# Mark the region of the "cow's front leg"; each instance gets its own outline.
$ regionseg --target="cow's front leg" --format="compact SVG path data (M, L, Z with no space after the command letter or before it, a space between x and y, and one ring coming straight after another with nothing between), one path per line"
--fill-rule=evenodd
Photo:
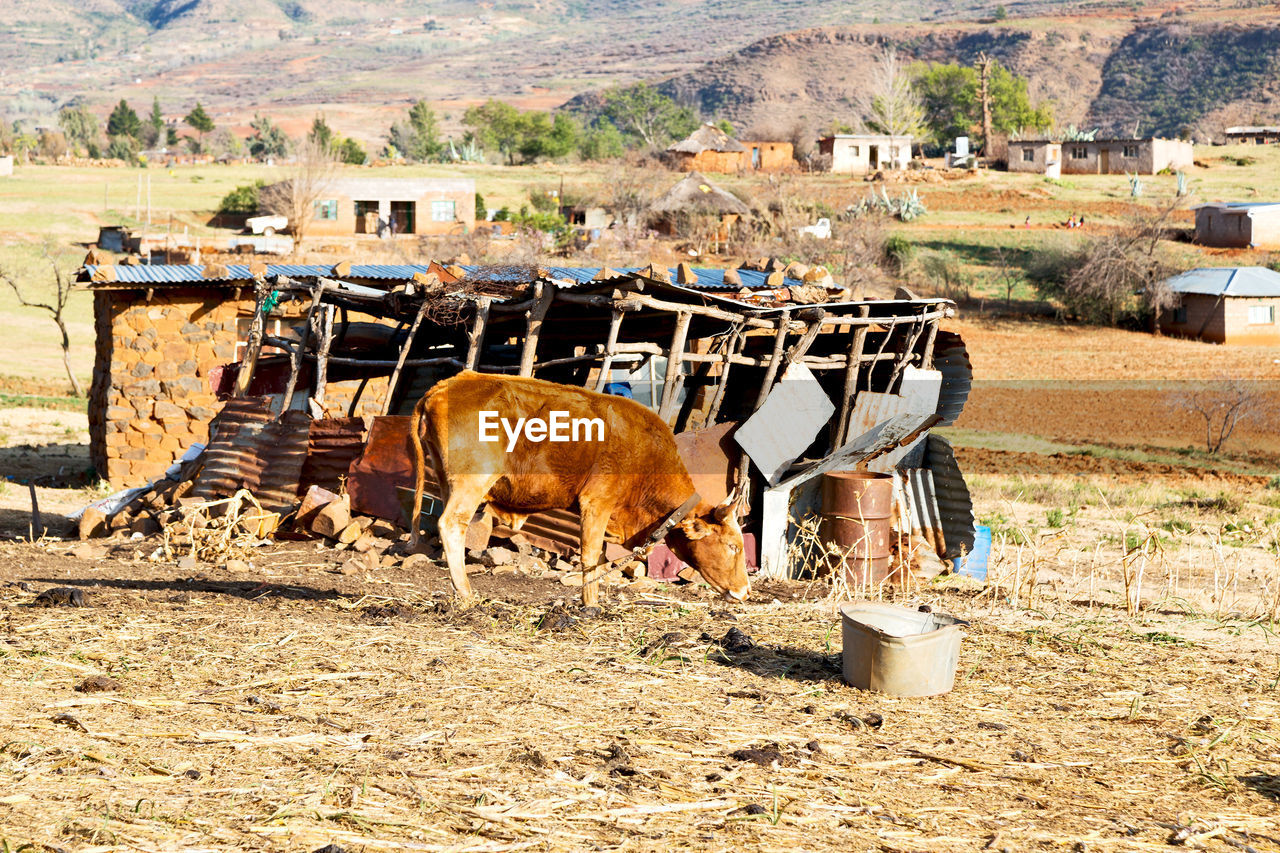
M447 499L442 510L439 521L440 536L453 587L457 596L465 600L472 598L473 592L466 573L465 554L466 533L472 519L497 477L481 476L464 476L449 482Z
M583 502L580 498L581 524L582 530L580 544L582 570L583 574L582 599L584 607L597 607L599 598L598 593L599 580L589 576L599 563L610 512L608 506L597 506L591 502Z

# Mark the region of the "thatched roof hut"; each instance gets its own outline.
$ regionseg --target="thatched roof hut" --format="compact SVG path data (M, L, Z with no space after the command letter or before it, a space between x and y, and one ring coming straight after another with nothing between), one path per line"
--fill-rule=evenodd
M705 151L724 152L744 152L745 148L735 139L716 126L708 123L703 125L683 140L669 146L667 151L672 153L699 154Z
M730 193L717 187L701 174L695 171L690 173L650 206L649 213L657 219L682 214L728 214L747 215L750 211L747 205Z

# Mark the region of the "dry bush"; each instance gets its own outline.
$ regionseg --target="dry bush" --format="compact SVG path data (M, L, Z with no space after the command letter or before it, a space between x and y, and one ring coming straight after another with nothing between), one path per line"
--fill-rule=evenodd
M299 143L295 165L287 179L260 190L260 205L266 212L286 217L295 240L295 252L301 251L306 232L313 217L313 206L327 191L337 173L340 164L331 149L315 140L308 138Z
M1169 406L1175 415L1203 424L1205 447L1210 454L1217 454L1238 428L1244 426L1261 427L1270 426L1273 432L1280 424L1276 423L1278 414L1275 400L1259 383L1247 380L1224 378L1211 383L1178 389L1169 393L1167 400Z

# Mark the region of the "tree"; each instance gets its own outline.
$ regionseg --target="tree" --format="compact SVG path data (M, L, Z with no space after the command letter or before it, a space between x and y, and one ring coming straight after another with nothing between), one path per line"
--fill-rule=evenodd
M971 136L982 126L983 116L980 74L975 68L952 64L915 65L913 87L921 99L924 108L925 122L936 144L947 147L955 136ZM992 59L990 63L987 78L987 101L990 113L990 125L993 132L1011 132L1021 129L1041 130L1051 127L1053 122L1051 105L1031 103L1025 80L1016 76Z
M4 281L14 293L20 305L47 312L59 330L65 370L75 396L84 397L83 387L73 371L69 359L70 339L64 315L73 290L73 281L70 275L59 263L53 252L51 243L46 241L42 248L42 254L50 266L53 277L53 297L47 301L31 301L13 276L4 269L0 269L0 280Z
M77 149L87 149L92 144L96 144L100 134L100 128L97 118L84 106L65 107L59 112L58 122L70 147Z
M1172 392L1167 401L1175 411L1189 416L1196 422L1203 422L1205 447L1210 454L1216 455L1238 427L1251 424L1260 426L1269 424L1276 417L1276 406L1256 382L1238 379L1222 379L1215 382Z
M239 214L256 214L260 208L260 195L262 190L266 185L265 180L259 179L253 183L238 186L223 197L220 202L218 209L220 213Z
M57 160L66 154L68 150L67 140L62 132L46 129L40 133L38 145L40 156L52 160Z
M579 154L584 160L595 161L602 161L615 159L621 157L625 152L625 142L620 130L611 122L602 118L595 127L587 131L580 137L579 146Z
M144 129L145 143L147 147L154 147L159 145L164 141L165 123L158 98L153 96L153 104Z
M333 149L342 163L353 165L363 165L367 159L367 153L363 146L356 140L348 137L343 139Z
M863 121L870 130L885 135L920 137L924 131L924 105L913 87L911 77L893 47L885 47L879 55L861 107Z
M332 147L334 138L333 131L327 123L323 116L318 115L314 118L308 138L312 141L327 148Z
M249 154L255 158L262 159L287 156L289 146L289 140L282 130L267 117L255 114L255 118L249 123L255 134L247 140Z
M125 137L135 140L139 138L141 130L141 122L135 111L127 104L126 100L121 99L108 118L107 127L107 133L109 137Z
M331 150L307 137L298 146L296 163L290 176L285 180L262 189L259 194L260 207L267 212L286 217L295 240L295 252L300 251L310 224L317 214L317 204L329 190L338 169L338 161Z
M468 108L463 115L463 124L473 129L477 139L484 147L495 148L508 159L509 164L514 164L516 154L522 141L520 114L516 108L504 102L491 99L484 104Z
M428 101L420 100L411 105L405 120L392 124L387 137L388 144L410 161L425 162L438 159L443 149L440 141L437 118Z
M603 94L603 116L611 122L625 135L651 149L666 146L674 139L683 138L698 128L699 120L691 108L677 104L674 100L643 82L628 87L611 89Z
M565 114L557 114L553 117L545 112L532 111L521 114L519 123L520 141L518 150L524 162L533 162L539 159L557 159L565 156L575 150L579 131L576 122Z
M201 145L203 145L204 135L215 130L215 123L202 106L198 100L195 106L184 118L184 122L198 132Z

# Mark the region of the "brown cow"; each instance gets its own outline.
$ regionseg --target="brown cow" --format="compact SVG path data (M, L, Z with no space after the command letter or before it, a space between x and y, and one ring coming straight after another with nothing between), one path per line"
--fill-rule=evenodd
M670 428L650 410L631 400L540 380L465 372L435 385L415 406L411 428L416 460L416 487L413 519L420 517L425 471L424 440L431 453L445 502L438 526L455 592L467 599L472 593L464 568L465 531L479 506L487 501L492 512L517 529L531 513L579 506L584 605L597 604L597 583L585 573L599 563L606 532L628 547L638 547L675 510L696 494L694 486L680 458ZM667 544L675 553L698 570L715 590L740 601L749 595L742 533L732 496L723 506L701 503L668 533ZM416 544L420 533L415 523L412 542Z

